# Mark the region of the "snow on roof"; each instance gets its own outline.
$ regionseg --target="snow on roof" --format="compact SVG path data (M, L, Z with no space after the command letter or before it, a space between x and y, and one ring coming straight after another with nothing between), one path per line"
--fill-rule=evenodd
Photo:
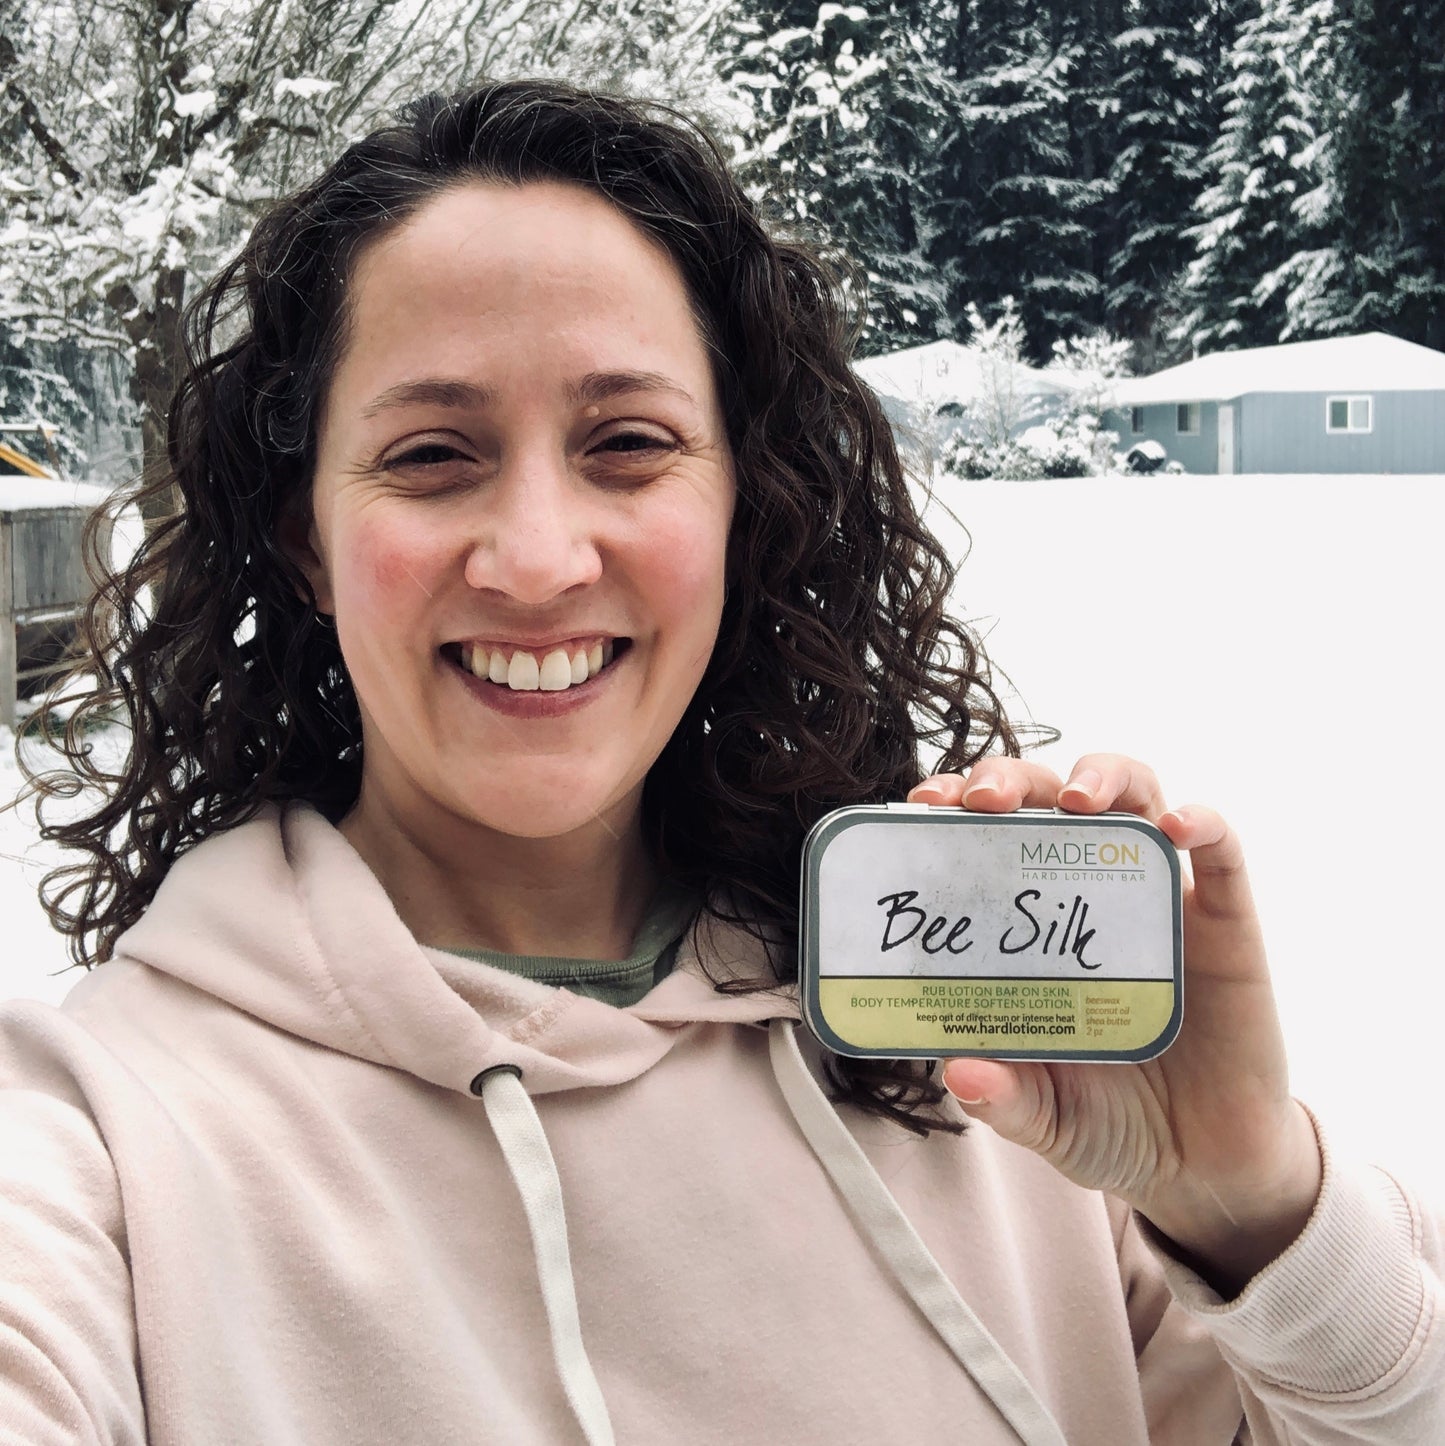
M853 370L875 392L915 404L941 405L948 402L968 402L985 392L984 371L991 361L977 350L949 340L943 340L853 362ZM1073 388L1067 377L1018 364L1012 370L1012 386L1015 393L1027 396L1068 394Z
M1209 354L1153 375L1117 382L1113 395L1118 405L1231 400L1249 393L1365 392L1445 390L1445 354L1380 332Z
M93 507L105 501L110 494L106 488L89 484L58 479L3 475L0 479L0 512L61 507Z

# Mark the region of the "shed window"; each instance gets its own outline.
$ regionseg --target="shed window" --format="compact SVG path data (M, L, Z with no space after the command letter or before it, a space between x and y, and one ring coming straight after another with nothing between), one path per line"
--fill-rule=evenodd
M1177 415L1176 428L1178 433L1182 435L1197 435L1200 430L1200 403L1186 403L1177 405Z
M1373 415L1372 396L1338 396L1327 398L1327 433L1368 433L1372 431Z
M1144 407L1135 405L1131 410L1131 417L1130 421L1131 433L1136 435L1144 432Z

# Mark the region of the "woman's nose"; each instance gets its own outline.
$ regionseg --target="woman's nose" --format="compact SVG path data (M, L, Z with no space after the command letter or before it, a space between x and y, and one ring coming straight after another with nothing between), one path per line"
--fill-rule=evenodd
M475 589L499 591L521 603L541 605L575 587L597 581L602 565L591 510L562 458L541 458L534 454L505 466L487 491L482 519L465 565L466 582Z

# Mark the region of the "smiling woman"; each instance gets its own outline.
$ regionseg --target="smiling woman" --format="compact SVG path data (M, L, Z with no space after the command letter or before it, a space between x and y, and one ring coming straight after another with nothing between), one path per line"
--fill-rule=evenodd
M321 611L332 618L360 708L366 757L359 795L340 830L370 864L418 937L537 955L625 958L659 878L640 826L642 785L697 690L718 635L734 496L731 453L709 356L673 260L605 199L575 184L474 182L443 192L362 252L353 267L347 335L319 422L309 530L291 546ZM567 860L534 881L524 900L496 888L516 864L519 839L545 840ZM557 898L539 912L534 894L551 886Z
M423 940L572 957L621 956L664 881L769 940L755 988L791 977L798 846L828 803L892 798L918 780L918 745L932 740L954 766L1014 741L971 636L945 613L953 567L917 517L881 410L846 365L853 329L837 278L805 247L768 234L707 135L671 111L527 82L417 102L404 123L360 141L312 186L277 206L187 313L190 373L172 408L173 468L150 485L184 504L91 611L98 690L78 700L77 720L120 709L133 719L134 750L118 777L74 763L109 795L95 815L49 825L83 860L51 877L46 895L80 962L102 961L148 905L176 857L270 803L306 802L341 827ZM943 1092L911 1067L837 1061L830 1069L863 1107L908 1118Z
M945 611L954 569L918 516L880 407L848 367L856 328L839 277L805 246L769 233L706 133L670 109L551 83L507 82L419 101L273 210L187 313L189 370L171 411L170 470L149 485L181 506L88 610L88 653L39 718L63 734L70 770L34 779L49 836L81 854L46 881L49 912L91 972L59 1007L0 1007L0 1439L36 1443L462 1441L524 1446L941 1439L1119 1446L1442 1439L1440 1242L1432 1221L1392 1179L1336 1159L1290 1094L1262 944L1235 836L1208 808L1169 809L1150 769L1112 754L1081 759L1066 782L1019 753L972 636ZM1172 1049L1144 1065L948 1063L849 1059L798 1041L797 914L803 836L832 806L904 801L916 809L1126 811L1147 817L1196 867L1184 904L1189 1014ZM119 710L130 723L130 754L109 772L83 742L88 719Z

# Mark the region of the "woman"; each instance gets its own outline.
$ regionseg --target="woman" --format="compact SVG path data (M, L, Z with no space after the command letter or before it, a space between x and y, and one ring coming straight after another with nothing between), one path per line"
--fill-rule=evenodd
M87 854L51 907L94 972L56 1010L14 1003L0 1023L0 1441L859 1442L932 1435L972 1442L1402 1441L1440 1434L1439 1231L1388 1177L1327 1163L1309 1116L1293 1101L1237 841L1209 809L1168 810L1148 769L1114 756L1082 759L1066 784L1018 752L970 639L943 611L952 571L916 518L877 403L852 379L839 285L804 249L770 239L705 136L662 110L548 84L512 83L421 102L269 215L191 312L190 369L171 418L171 477L183 510L91 612L101 686L71 725L72 764L95 780L75 728L118 700L133 720L133 753L93 813L49 832ZM792 958L801 835L829 806L907 797L944 806L1135 811L1156 820L1195 865L1188 907L1189 1013L1179 1042L1155 1065L1092 1069L951 1061L943 1081L988 1128L974 1128L926 1069L831 1059L798 1048ZM919 781L919 747L942 744L941 771Z

